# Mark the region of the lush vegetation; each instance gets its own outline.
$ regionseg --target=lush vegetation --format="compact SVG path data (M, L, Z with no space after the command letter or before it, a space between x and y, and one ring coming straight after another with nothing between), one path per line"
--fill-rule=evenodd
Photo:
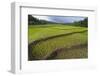
M81 21L77 21L72 23L68 23L68 25L76 26L87 27L88 27L88 18L85 18L85 19Z
M32 26L34 25L30 25L29 28L28 32L29 34L29 39L28 37L29 41L28 39L29 43L30 43L35 40L37 40L43 38L49 37L61 34L62 34L66 33L64 34L75 32L87 30L87 28L83 27L77 27L73 26L75 27L66 25L56 24L48 24L46 25L37 25L39 26L36 25Z
M50 23L50 24L54 24L54 22L52 22L44 20L40 20L36 18L31 15L28 15L28 25L37 25L41 24L42 25Z
M87 41L88 42L87 38L88 34L87 35L88 29L87 30L88 24L88 18L86 18L83 20L77 21L70 23L56 23L44 20L38 19L32 16L33 15L28 15L28 59L31 60L40 60L57 59L64 59L81 58L87 58L88 56L87 45L88 45Z
M81 46L79 45L83 44L87 45L87 29L86 27L82 27L70 26L54 24L52 25L53 24L49 24L47 25L43 25L45 26L41 25L43 26L39 25L38 26L36 25L32 26L31 24L29 27L29 33L28 31L29 39L29 44L31 44L30 47L32 52L31 52L34 60L35 59L47 59L49 57L51 56L49 55L53 56L51 55L56 49L63 48L67 48L65 49L61 52L59 53L54 57L53 58L51 57L53 59L60 58L58 59L63 58L75 58L76 55L76 59L78 57L83 58L87 57L87 49L86 51L87 46L86 46L82 48L81 49ZM80 46L80 48L77 49L77 48L70 50L68 50L68 48L72 48L73 46L77 46L75 45ZM39 42L34 45L33 43L37 40L41 40ZM53 38L48 38L50 39L45 40L45 38L50 37L52 36L55 36L55 37ZM64 35L57 37L56 37L57 35L62 35L60 34L64 34ZM74 54L75 53L75 55L71 56L70 54ZM42 42L41 39L42 39L44 38L44 39ZM65 52L66 49L66 54ZM64 50L64 55L63 53ZM76 51L76 53L74 52ZM68 52L69 51L71 52Z

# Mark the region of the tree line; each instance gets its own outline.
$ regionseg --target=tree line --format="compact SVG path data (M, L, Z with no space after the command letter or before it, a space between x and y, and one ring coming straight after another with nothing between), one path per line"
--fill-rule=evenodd
M28 25L37 25L42 24L40 25L49 23L51 24L55 22L52 22L44 20L41 20L36 18L31 15L28 15Z
M88 18L86 18L83 20L72 23L73 25L77 26L88 27Z
M32 16L33 15L28 15L28 25L40 25L49 24L47 23L52 24L57 24L57 23L44 20L41 20ZM72 23L58 23L61 24L68 25L79 26L84 27L88 27L88 18L84 18L86 19L80 21L76 21Z

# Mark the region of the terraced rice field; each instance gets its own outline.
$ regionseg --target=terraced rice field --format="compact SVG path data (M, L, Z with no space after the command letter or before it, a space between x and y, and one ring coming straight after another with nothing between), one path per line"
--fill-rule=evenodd
M28 59L31 60L41 60L58 59L67 59L82 58L86 58L88 57L87 44L88 40L87 35L88 37L87 32L87 28L85 27L71 26L67 25L55 24L49 24L47 25L29 25L28 30Z

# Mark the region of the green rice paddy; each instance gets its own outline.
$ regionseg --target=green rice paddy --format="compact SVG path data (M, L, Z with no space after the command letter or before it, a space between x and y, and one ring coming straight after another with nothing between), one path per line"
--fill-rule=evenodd
M29 60L38 60L53 59L63 59L78 58L87 58L88 51L87 50L87 44L88 40L87 35L88 37L87 31L88 33L87 29L88 31L87 27L72 26L68 25L56 24L49 24L45 25L29 25L28 30L28 43L30 47L29 48L31 52L31 57L34 57L32 58L34 59L30 58L30 53L29 56ZM57 50L57 49L61 49L59 48L64 48L64 49L59 51L58 53ZM34 42L38 40L39 40L41 41L38 41L35 45ZM54 56L51 55L56 52L56 55ZM79 45L84 45L86 46L82 47ZM74 46L78 46L79 47L77 47ZM75 48L74 48L72 47L76 47ZM45 40L42 40L43 39Z

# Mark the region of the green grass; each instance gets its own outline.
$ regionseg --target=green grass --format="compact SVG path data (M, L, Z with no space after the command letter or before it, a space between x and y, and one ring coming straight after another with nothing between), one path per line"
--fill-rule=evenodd
M57 35L66 34L67 35L63 36L59 37L57 37L43 41L41 41L35 45L31 46L32 55L33 55L35 59L44 59L48 56L56 49L64 47L69 48L71 48L73 46L83 44L87 44L87 29L86 27L82 27L70 26L58 24L49 24L47 25L29 25L28 36L30 37L28 38L29 44L36 40L43 38L49 37ZM56 58L58 59L67 58L65 59L69 58L73 58L78 57L82 58L83 56L83 58L87 57L87 48L77 48L79 49L75 48L77 49L69 50L69 52L64 50L64 51L59 53ZM68 35L67 34L69 34L70 33L72 33L74 34ZM81 32L79 33L75 33L73 32ZM82 32L83 31L85 32Z
M70 48L72 46L81 44L85 44L87 42L86 35L86 31L85 33L81 33L75 34L68 36L60 37L48 40L43 42L39 42L39 43L34 46L36 47L33 47L33 51L32 52L34 56L35 57L39 59L44 59L45 57L46 56L53 52L54 50L58 48L65 47Z
M86 30L88 28L82 27L69 26L65 25L57 24L51 24L53 25L49 24L47 25L42 26L44 25L36 25L32 26L34 25L29 25L28 36L29 34L28 42L31 43L33 41L43 38L57 35L67 33L72 33L73 32Z

